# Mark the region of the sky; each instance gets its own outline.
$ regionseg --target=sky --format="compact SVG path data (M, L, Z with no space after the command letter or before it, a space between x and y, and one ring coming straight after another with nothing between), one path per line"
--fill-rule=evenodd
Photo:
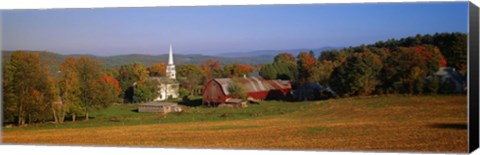
M65 54L89 54L101 56L132 54L146 54L155 55L166 54L171 43L175 54L197 54L212 55L233 52L247 52L257 50L282 50L304 48L319 48L328 46L339 47L355 46L395 38L411 36L418 34L433 34L437 32L468 32L468 2L449 2L431 3L391 3L347 4L281 5L227 6L156 7L144 8L109 8L75 9L27 10L1 10L2 19L1 32L2 50L42 50Z

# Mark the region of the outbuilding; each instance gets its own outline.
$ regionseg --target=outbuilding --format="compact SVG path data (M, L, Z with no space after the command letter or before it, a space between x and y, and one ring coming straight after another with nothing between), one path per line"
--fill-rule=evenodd
M139 103L138 112L142 112L159 113L163 113L176 112L180 112L182 111L181 107L179 107L177 103L165 102L159 102L153 101L155 102L151 102L140 104Z
M335 92L330 89L329 87L325 87L321 85L318 83L304 83L295 90L293 92L294 98L299 101L309 100L324 99L325 99L336 96Z
M441 86L440 90L443 92L448 93L459 93L466 92L467 90L467 85L464 79L465 79L459 72L454 69L456 68L448 67L440 67L438 71L434 74L439 77L440 77Z

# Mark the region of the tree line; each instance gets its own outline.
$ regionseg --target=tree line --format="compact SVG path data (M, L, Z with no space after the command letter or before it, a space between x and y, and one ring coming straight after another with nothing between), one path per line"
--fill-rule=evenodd
M79 59L69 58L62 63L58 72L54 75L49 74L45 66L40 60L38 53L16 51L11 54L9 61L4 62L3 69L4 78L3 83L4 122L13 122L21 126L36 122L45 122L53 119L56 123L62 123L66 117L71 117L73 122L78 115L83 115L87 121L89 118L89 113L93 110L104 108L113 103L117 96L119 88L115 79L105 74L102 64L88 57L80 57Z
M440 67L452 67L459 71L465 81L467 71L467 52L466 41L467 35L462 33L438 33L433 35L417 35L414 37L408 37L397 40L391 39L384 42L382 41L369 45L364 45L336 50L323 51L320 56L316 57L312 51L299 53L296 57L289 53L282 53L275 56L273 63L262 66L259 73L262 77L269 79L276 79L291 80L295 87L298 87L305 83L319 83L324 86L329 87L340 96L358 96L376 94L384 94L401 93L405 94L442 93L449 93L453 86L453 81L442 81L434 73L438 71Z
M3 122L14 123L20 126L33 123L52 121L62 124L65 120L76 121L79 117L88 121L90 112L105 108L115 103L127 103L151 101L159 95L159 83L149 77L165 77L166 71L166 65L162 62L158 62L148 67L138 62L122 65L117 68L107 68L97 60L89 57L82 57L78 58L68 57L61 63L57 72L53 73L47 70L50 64L43 61L39 53L28 51L14 51L3 65L3 101L4 105L3 112ZM231 64L221 66L219 60L208 59L200 65L187 64L177 65L177 79L180 84L180 96L193 96L201 94L202 85L213 78L242 76L254 71L249 65Z
M382 41L369 45L364 45L336 50L323 51L319 57L315 56L313 51L299 53L296 57L288 53L282 53L275 56L273 63L261 65L227 64L221 65L220 60L208 59L199 65L189 64L176 65L180 97L201 95L204 84L214 78L231 78L247 76L253 72L258 72L261 77L268 79L276 79L291 80L294 88L306 83L317 83L332 88L339 96L353 96L377 94L403 93L408 94L437 93L449 93L453 83L442 81L434 74L440 67L447 66L457 69L465 79L467 75L467 35L462 33L439 33L432 35L418 35L397 40L393 39ZM56 73L49 73L46 68L49 65L42 62L38 53L20 51L16 51L11 54L9 59L3 63L3 92L4 114L3 121L24 125L30 123L52 121L62 123L67 119L74 121L80 116L88 121L91 111L98 110L109 106L113 103L127 103L151 101L158 96L158 83L150 77L165 77L166 65L162 62L157 62L148 67L138 62L122 65L117 68L107 68L97 60L87 57L74 58L70 57L63 62ZM232 90L243 91L235 86Z

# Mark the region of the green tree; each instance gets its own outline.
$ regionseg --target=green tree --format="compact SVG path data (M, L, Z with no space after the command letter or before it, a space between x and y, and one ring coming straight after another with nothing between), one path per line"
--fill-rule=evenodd
M73 58L69 56L60 66L60 72L62 73L59 81L59 85L61 101L62 105L54 110L55 118L59 123L63 123L66 115L71 115L74 122L77 116L83 114L83 111L80 104L80 84L78 70L77 71L78 66L78 62Z
M308 80L313 73L315 64L317 62L314 56L306 52L300 52L298 56L297 57L297 64L299 75L298 79L298 83L301 84L307 82L312 82Z
M212 79L214 78L218 78L225 77L224 73L223 68L220 64L220 60L207 59L206 61L202 62L202 64L200 64L200 68L202 72L202 73L206 79L205 82L207 82Z
M132 87L135 82L143 81L147 80L147 79L149 75L147 69L140 63L133 63L129 64L120 66L119 74L116 78L118 81L122 92L120 92L119 96L123 98L126 103L132 101L133 97L133 92L130 91Z
M195 92L195 88L202 83L204 83L205 78L202 73L201 69L196 65L190 64L186 64L184 65L179 65L177 68L177 73L178 77L177 78L179 82L181 87L189 91L189 95L195 95L194 92Z
M233 78L232 81L233 81L232 84L229 85L227 89L231 97L236 98L242 99L246 100L248 96L246 91L242 84L240 83L238 78Z
M146 102L154 100L155 98L159 96L159 83L156 82L158 81L152 80L144 80L146 81L137 82L134 89L134 101L142 102Z
M324 85L328 85L328 81L334 69L334 62L325 60L321 61L318 61L314 64L312 72L309 78L308 79L309 82L318 82Z
M292 55L292 54L284 52L279 54L274 57L274 63L290 63L288 64L296 65L296 60L295 56Z
M266 79L277 79L277 71L273 69L273 64L265 64L264 66L263 64L259 72L259 75Z
M80 90L80 105L85 115L86 120L89 120L89 112L107 107L113 103L111 95L113 94L109 93L115 91L114 87L104 81L103 81L102 77L105 75L103 71L103 65L97 61L94 60L88 57L80 57L78 61L78 65L77 69L78 73Z
M437 33L433 35L433 45L438 47L439 49L445 57L447 62L447 66L453 67L457 69L461 73L465 76L467 69L467 60L468 56L467 51L468 38L467 34L463 33Z
M396 89L403 93L413 94L418 93L422 93L420 86L423 88L424 84L423 82L428 73L428 70L425 59L425 54L417 49L416 47L398 47L392 54L392 60L395 65L396 75L395 74L391 80L395 83L395 89Z
M166 64L162 62L158 62L153 64L152 65L152 66L147 69L149 73L150 76L155 77L165 77L166 75Z
M248 76L251 71L252 73L252 68L248 65L239 64L233 63L235 64L228 64L224 66L223 71L224 71L223 75L227 77L239 77Z
M16 69L17 67L12 64L11 60L7 60L2 66L2 73L3 77L2 84L3 98L2 96L3 102L3 122L13 122L18 118L18 114L17 109L19 103L17 102L16 98L18 97L15 91L16 91L14 85L14 80Z
M330 79L329 84L336 93L342 96L368 95L374 91L376 86L378 83L377 75L382 67L382 63L380 57L376 55L369 51L364 52L360 52L354 53L348 57L347 56L347 61L333 71L332 76Z
M116 102L121 91L121 89L119 85L119 82L114 78L105 74L104 74L102 78L101 85L102 89L106 91L102 92L102 93L106 93L104 94L105 98L103 98L109 102Z
M266 79L274 79L291 80L296 81L298 76L298 69L295 64L282 62L275 62L275 63L263 65L260 70L259 73L259 75Z
M383 63L383 66L378 76L379 81L379 85L376 89L376 93L381 94L388 94L393 93L398 91L394 88L395 84L399 81L395 81L394 77L398 74L398 69L397 71L398 64L393 60L392 53L389 49L385 48L373 48L372 50L375 54L379 55Z
M324 60L333 61L331 62L340 61L344 61L349 54L347 51L343 50L331 50L329 51L323 51L319 57L318 60L322 61Z

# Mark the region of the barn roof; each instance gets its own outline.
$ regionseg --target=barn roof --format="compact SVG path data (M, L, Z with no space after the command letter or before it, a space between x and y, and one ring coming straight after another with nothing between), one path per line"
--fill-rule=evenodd
M253 92L258 92L274 90L286 89L290 89L291 87L288 81L278 80L266 80L262 78L258 77L250 76L252 77L248 77L238 78L238 82L244 87L246 91L250 93ZM213 80L217 82L220 84L225 95L229 95L228 88L231 84L232 86L233 80L230 78L217 78Z
M435 73L436 75L445 77L449 77L456 81L460 83L463 83L464 82L462 77L461 76L454 68L448 67L440 67L438 71Z

